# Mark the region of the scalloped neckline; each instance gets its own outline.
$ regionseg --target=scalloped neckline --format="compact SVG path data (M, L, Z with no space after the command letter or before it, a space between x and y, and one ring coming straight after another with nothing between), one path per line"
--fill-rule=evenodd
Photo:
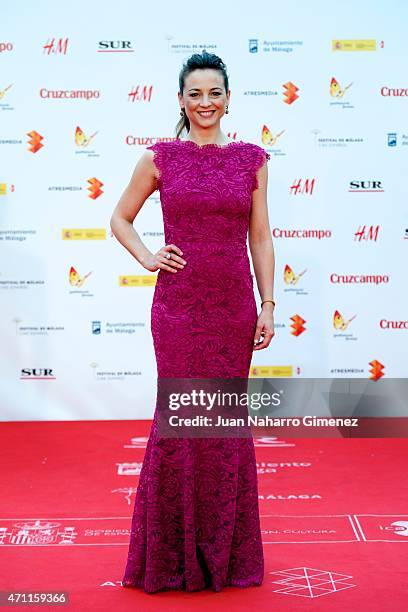
M208 147L211 148L211 147L219 149L226 149L232 145L243 144L243 140L237 141L232 141L224 145L221 145L217 143L208 143L203 145L199 145L199 144L191 140L187 140L177 139L178 142L183 143L188 143L199 149L203 149Z

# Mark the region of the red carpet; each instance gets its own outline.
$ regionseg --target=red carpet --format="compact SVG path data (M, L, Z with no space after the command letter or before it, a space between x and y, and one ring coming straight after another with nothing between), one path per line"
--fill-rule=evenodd
M120 584L127 553L130 522L139 472L150 421L72 421L66 422L13 422L0 424L0 446L2 453L2 489L0 515L0 591L27 592L66 592L70 602L64 606L40 606L43 610L60 608L78 611L109 610L198 610L210 604L212 612L225 609L248 610L343 612L355 608L362 612L381 612L406 609L408 581L407 558L408 530L407 439L287 439L281 437L256 444L259 479L261 520L266 561L264 585L245 589L226 587L220 594L209 591L195 593L165 592L149 595L138 589L123 589ZM38 605L20 606L11 609L41 609Z

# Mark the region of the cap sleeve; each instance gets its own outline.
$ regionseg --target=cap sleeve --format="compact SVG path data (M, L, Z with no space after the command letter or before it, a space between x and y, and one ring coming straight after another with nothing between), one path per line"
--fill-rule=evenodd
M266 161L269 161L271 157L270 154L261 147L257 145L253 145L254 148L253 153L253 180L252 191L258 188L257 171L263 166Z
M157 170L157 185L156 190L160 190L162 183L162 176L163 158L162 151L161 142L157 142L152 145L146 147L146 150L152 150L154 154L153 159L154 164Z

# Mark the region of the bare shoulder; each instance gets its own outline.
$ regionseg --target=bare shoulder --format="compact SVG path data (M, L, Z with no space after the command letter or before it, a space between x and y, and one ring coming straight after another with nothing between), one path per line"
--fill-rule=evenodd
M138 161L137 165L150 174L157 178L159 177L159 172L155 163L155 151L151 149L145 149Z

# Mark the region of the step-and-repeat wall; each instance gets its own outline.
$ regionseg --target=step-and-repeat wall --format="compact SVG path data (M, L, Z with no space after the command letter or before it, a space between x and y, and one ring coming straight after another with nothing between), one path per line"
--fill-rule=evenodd
M275 337L267 350L254 352L251 377L352 377L370 379L407 376L406 343L408 328L406 279L408 236L406 171L408 150L408 82L406 72L405 2L345 2L340 4L289 2L206 2L192 12L183 2L117 2L107 9L95 2L60 5L50 2L18 3L3 10L0 49L0 262L1 420L149 418L153 415L157 373L150 327L150 310L157 274L145 270L111 234L110 217L146 145L173 138L179 115L177 92L179 71L187 57L203 48L220 56L227 65L231 91L230 111L220 126L230 137L257 143L270 153L268 207L276 257L275 298ZM158 191L145 202L134 224L147 247L154 253L165 243Z

